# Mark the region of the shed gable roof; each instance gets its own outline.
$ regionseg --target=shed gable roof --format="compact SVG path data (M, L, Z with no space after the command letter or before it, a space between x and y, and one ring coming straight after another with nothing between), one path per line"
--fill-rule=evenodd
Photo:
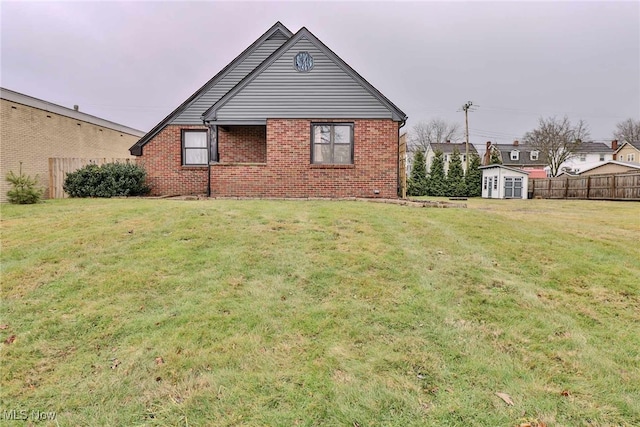
M261 63L264 59L285 41L294 34L280 22L276 22L272 27L241 53L230 63L206 83L152 129L130 148L131 155L142 155L142 147L147 143L167 125L171 123L192 124L200 124L202 111L216 101L234 85ZM186 110L193 106L196 114Z
M289 118L390 118L396 121L406 121L406 115L310 32L303 27L259 66L250 73L202 115L205 121L221 124L257 123L266 121L266 117ZM300 52L309 52L314 59L313 69L308 72L297 72L294 67L294 56Z

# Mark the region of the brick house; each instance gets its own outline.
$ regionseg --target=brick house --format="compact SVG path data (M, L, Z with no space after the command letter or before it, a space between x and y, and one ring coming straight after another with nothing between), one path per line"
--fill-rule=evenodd
M455 148L457 148L462 163L462 167L466 174L467 161L466 156L467 147L466 149L466 143L454 143L447 141L444 143L432 143L428 144L425 156L427 171L429 173L437 152L443 152L443 158L445 173L448 173L449 168ZM477 149L471 144L469 144L469 152L470 156L474 154L478 155Z
M399 184L399 132L407 116L304 27L294 34L278 22L129 149L147 170L153 195L207 194L213 197L397 197Z
M144 134L144 132L81 112L77 108L71 109L4 88L0 88L0 138L1 144L0 167L0 201L4 202L10 186L5 179L10 170L17 174L22 161L22 172L32 176L38 175L41 184L46 190L49 186L49 158L131 158L128 148ZM49 196L49 192L45 192L45 197Z

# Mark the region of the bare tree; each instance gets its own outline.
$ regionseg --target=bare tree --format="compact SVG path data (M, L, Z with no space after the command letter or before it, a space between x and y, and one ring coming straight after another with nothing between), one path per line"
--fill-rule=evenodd
M561 164L571 157L577 148L585 139L589 138L589 132L588 127L582 119L574 127L566 116L562 119L551 117L546 119L540 118L537 128L525 134L523 140L533 148L537 150L546 158L552 176L556 176Z
M409 136L409 144L414 152L416 150L426 151L429 144L434 143L443 143L449 140L458 139L461 134L460 125L456 123L450 123L444 120L437 118L429 120L428 122L422 121L413 126Z
M621 122L616 125L616 131L614 132L614 136L617 140L621 141L634 142L640 142L640 120L635 120L630 118L626 120Z

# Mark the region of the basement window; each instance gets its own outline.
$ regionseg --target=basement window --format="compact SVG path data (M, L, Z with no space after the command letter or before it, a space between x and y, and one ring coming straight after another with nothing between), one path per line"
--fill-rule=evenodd
M199 166L208 165L207 130L182 130L182 164L188 166L194 165Z
M353 164L353 123L321 123L319 124L312 124L311 135L312 142L311 153L311 164Z

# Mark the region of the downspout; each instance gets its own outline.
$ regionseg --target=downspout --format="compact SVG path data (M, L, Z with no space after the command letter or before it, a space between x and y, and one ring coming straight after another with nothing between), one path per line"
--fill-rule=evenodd
M398 132L397 155L396 154L397 161L397 165L396 169L397 175L397 193L400 197L402 196L401 191L402 187L402 183L400 181L400 157L399 159L400 151L400 130L406 123L407 117L406 115L400 123L398 128Z
M208 127L209 133L208 131L209 137L208 158L207 167L208 165L207 172L207 198L211 198L211 163L213 158L215 158L213 151L214 147L213 143L216 138L216 130L217 130L215 125L209 125L203 118L203 124ZM217 143L216 145L216 151L217 149Z

